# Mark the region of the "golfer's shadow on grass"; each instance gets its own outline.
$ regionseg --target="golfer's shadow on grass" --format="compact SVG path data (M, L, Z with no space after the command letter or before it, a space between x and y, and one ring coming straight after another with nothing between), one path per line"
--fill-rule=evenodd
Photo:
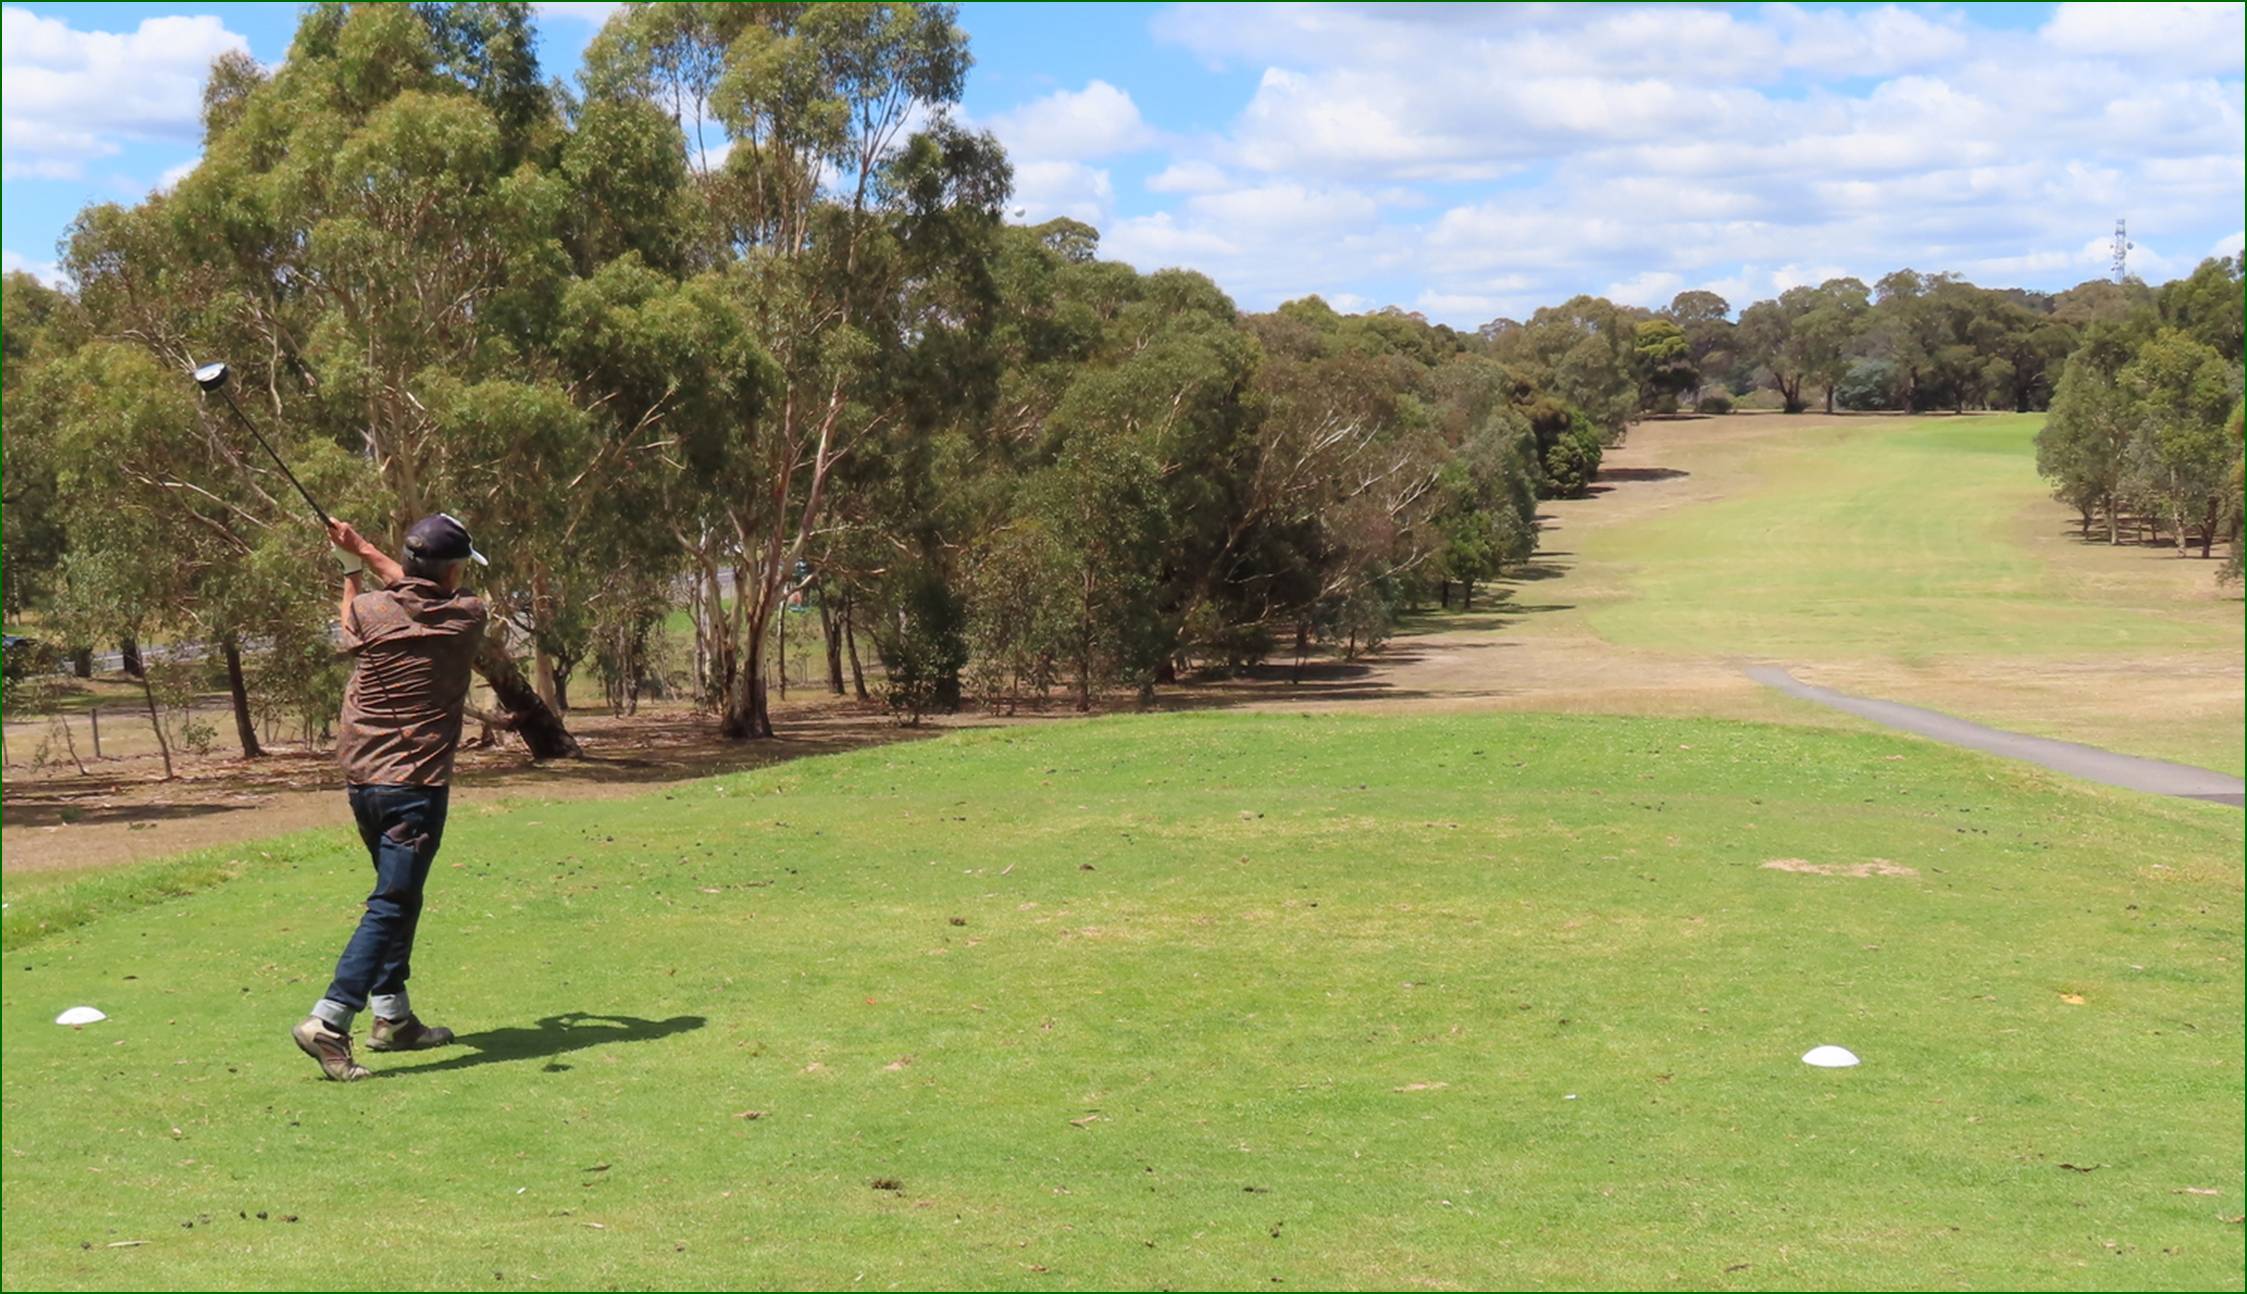
M704 1017L685 1014L658 1021L623 1015L571 1012L545 1017L532 1026L494 1029L460 1035L452 1046L470 1051L430 1063L401 1068L383 1068L376 1072L383 1077L409 1076L459 1070L493 1063L545 1059L544 1072L563 1072L572 1067L553 1058L575 1051L609 1044L651 1041L698 1029L707 1024Z

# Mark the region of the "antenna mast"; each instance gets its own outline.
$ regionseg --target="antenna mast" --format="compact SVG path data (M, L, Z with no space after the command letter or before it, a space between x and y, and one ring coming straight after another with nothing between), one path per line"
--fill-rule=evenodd
M2127 254L2135 246L2127 237L2125 218L2118 218L2116 224L2111 247L2111 260L2110 267L2113 281L2119 284L2125 282L2127 271Z

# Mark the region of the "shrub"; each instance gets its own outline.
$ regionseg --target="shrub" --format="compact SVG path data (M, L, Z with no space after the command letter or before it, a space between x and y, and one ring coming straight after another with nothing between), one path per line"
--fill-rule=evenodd
M192 710L185 714L180 725L178 736L180 744L188 751L199 756L208 756L216 746L217 731L214 725L197 716Z
M1568 430L1557 439L1546 452L1544 464L1549 496L1576 497L1586 490L1597 472L1602 456L1602 446L1597 430L1580 414L1575 414Z
M914 571L906 577L894 614L883 618L874 635L877 651L887 673L889 708L900 723L916 727L927 712L957 710L961 695L960 673L967 660L965 607L946 582L932 572Z
M1881 360L1860 360L1854 363L1835 388L1835 399L1838 406L1851 411L1875 411L1891 407L1894 379L1893 366Z
M1731 397L1723 392L1703 396L1696 405L1697 413L1718 415L1732 413L1734 406Z

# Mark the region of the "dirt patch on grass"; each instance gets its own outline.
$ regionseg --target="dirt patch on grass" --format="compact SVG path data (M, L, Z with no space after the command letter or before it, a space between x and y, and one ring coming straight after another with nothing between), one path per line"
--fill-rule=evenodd
M1877 876L1890 877L1915 877L1919 875L1916 869L1883 859L1876 859L1854 864L1818 864L1795 858L1769 860L1762 864L1763 869L1802 874L1860 878Z

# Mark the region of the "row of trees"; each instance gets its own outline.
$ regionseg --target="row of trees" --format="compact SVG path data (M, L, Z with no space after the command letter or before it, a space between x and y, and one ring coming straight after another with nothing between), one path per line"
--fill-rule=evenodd
M997 142L951 119L970 62L964 37L944 6L669 3L622 7L588 47L579 91L540 79L529 4L312 5L278 71L224 56L205 88L203 162L170 192L82 213L62 249L74 292L6 281L6 601L77 642L195 640L228 662L245 754L260 706L329 713L340 685L317 537L276 477L184 376L196 361L228 359L243 401L332 511L382 533L442 507L468 518L495 563L483 578L504 624L478 665L539 755L574 750L564 719L572 678L590 665L612 697L631 694L658 624L684 600L691 611L695 686L733 737L770 735L769 660L788 607L809 598L829 622L829 685L843 690L842 654L870 642L900 711L1069 689L1080 707L1111 687L1146 693L1190 668L1232 668L1323 639L1352 650L1380 641L1401 605L1495 576L1534 551L1536 498L1582 491L1632 418L1766 382L1796 408L1848 360L1889 365L1904 405L1989 398L2042 402L2024 368L2073 335L2070 294L2043 304L1902 272L1869 293L1843 280L1732 312L1707 292L1646 313L1587 296L1467 335L1395 310L1346 318L1315 298L1245 315L1202 275L1103 262L1090 226L1004 224L1012 174Z
M2123 318L2096 322L2064 364L2048 420L2038 437L2038 466L2060 499L2078 510L2086 538L2100 525L2109 543L2119 543L2126 528L2168 532L2182 556L2195 536L2205 558L2219 541L2233 544L2223 578L2237 579L2242 515L2242 264L2235 259L2206 262L2194 275L2144 295Z
M691 589L698 680L731 736L769 736L768 658L782 608L813 591L840 644L874 643L902 709L1068 684L1080 705L1116 685L1146 691L1184 668L1256 661L1290 638L1376 642L1403 599L1492 576L1531 552L1538 493L1580 489L1620 423L1595 423L1568 398L1568 373L1405 317L1343 318L1313 299L1246 317L1203 276L1100 262L1095 230L1067 221L1025 230L1000 221L1012 177L996 141L951 122L969 58L951 11L941 6L659 4L622 9L588 49L582 97L539 79L528 4L311 6L280 69L222 57L206 86L204 160L170 192L82 213L63 248L72 293L12 275L6 286L7 610L37 613L71 641L196 640L232 661L244 752L254 751L253 707L282 694L310 713L333 706L338 680L316 530L185 371L224 356L248 409L332 510L381 533L441 507L468 517L494 560L486 586L506 625L478 665L541 755L573 749L563 719L571 676L590 661L611 686L640 673L651 628Z
M1953 274L1889 273L1870 286L1851 276L1793 288L1737 312L1723 297L1705 290L1684 291L1658 311L1624 306L1588 296L1536 312L1526 324L1501 318L1478 331L1501 357L1533 359L1569 400L1611 430L1644 413L1729 410L1733 399L1768 389L1785 412L1851 410L2042 410L2053 400L2064 364L2097 328L2135 326L2146 319L2191 316L2193 336L2223 354L2238 355L2240 259L2207 261L2191 276L2157 290L2137 281L2092 280L2057 294L1978 287Z

